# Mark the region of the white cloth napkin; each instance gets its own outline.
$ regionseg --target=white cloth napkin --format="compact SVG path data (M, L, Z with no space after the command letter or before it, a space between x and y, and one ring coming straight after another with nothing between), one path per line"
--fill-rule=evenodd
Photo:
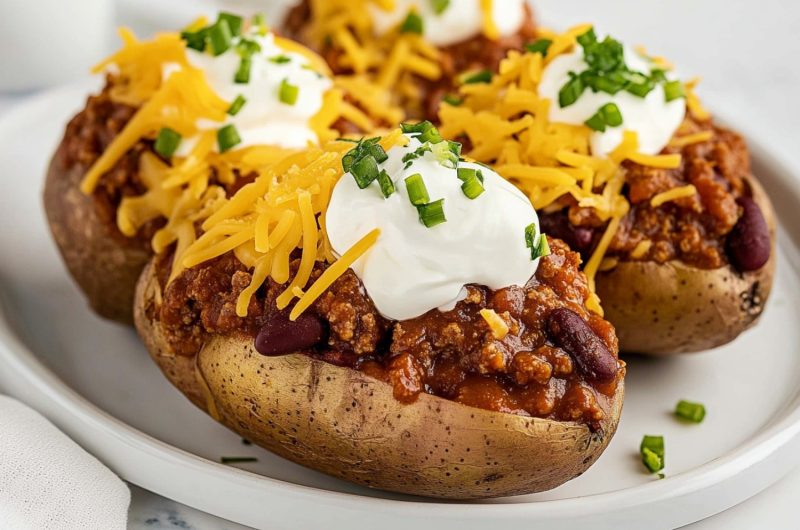
M86 529L121 530L126 528L130 493L128 488L117 476L38 413L12 398L0 396L0 527L4 529L23 530L61 530Z

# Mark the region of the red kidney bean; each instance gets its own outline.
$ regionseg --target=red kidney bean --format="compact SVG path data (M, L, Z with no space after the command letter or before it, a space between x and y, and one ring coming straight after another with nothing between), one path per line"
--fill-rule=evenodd
M317 316L311 313L303 313L293 322L289 320L287 313L280 312L272 315L260 330L255 340L255 347L258 352L267 356L277 356L309 349L324 341L327 335L325 325Z
M771 251L771 245L769 229L760 207L754 200L748 197L742 197L736 201L742 209L742 214L731 232L727 235L727 253L735 267L740 271L744 272L757 270L764 266L769 259Z
M618 368L617 361L604 343L578 314L566 308L559 308L552 310L548 318L548 331L555 344L571 355L576 362L579 371L588 378L603 382L612 381L616 376Z
M567 215L561 211L556 213L546 214L540 214L540 221L541 231L550 236L563 240L572 249L578 252L588 251L592 245L594 232L591 229L582 227L575 227L570 224Z

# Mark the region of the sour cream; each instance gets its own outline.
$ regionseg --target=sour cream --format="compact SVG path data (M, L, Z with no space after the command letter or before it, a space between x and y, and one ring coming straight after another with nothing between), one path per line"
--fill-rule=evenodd
M393 10L384 10L372 4L368 6L372 17L374 30L377 35L383 35L404 21L410 10L414 9L422 18L424 26L423 33L426 40L435 46L445 46L466 40L480 34L483 28L483 12L480 6L480 0L450 0L448 7L440 14L435 13L432 0L395 0ZM492 16L501 36L506 36L516 33L521 27L524 21L524 10L525 0L495 0L492 4Z
M610 153L621 143L624 130L637 132L640 152L647 154L657 154L665 147L684 119L685 113L685 100L681 98L666 103L663 85L659 84L644 99L622 90L614 95L603 92L594 93L587 88L576 102L564 108L559 107L559 92L570 79L569 72L579 73L589 68L583 57L584 49L578 44L574 52L555 58L544 70L538 88L539 97L550 99L549 121L579 125L590 118L606 103L616 103L622 115L623 122L621 126L607 128L605 132L593 132L591 136L591 146L594 156L604 156ZM629 69L648 75L654 67L650 61L635 51L626 47L624 53L625 61ZM674 79L668 74L668 79Z
M235 116L228 116L224 122L203 121L197 125L202 129L218 129L227 124L234 124L242 141L236 148L258 145L266 145L290 148L303 148L310 142L318 143L317 135L309 125L309 121L322 107L324 93L333 86L331 80L312 70L309 60L301 54L287 51L277 45L273 34L259 35L253 31L245 37L260 44L261 51L253 55L249 82L240 84L233 81L242 60L234 47L240 38L235 38L230 49L217 57L187 48L188 61L191 65L203 71L210 87L223 99L233 102L239 94L246 98L246 103ZM280 86L284 79L292 85L299 87L297 101L292 105L282 102L279 97ZM187 138L181 144L176 155L186 156L197 139ZM177 65L167 65L164 74L165 79Z
M463 194L456 170L442 166L432 153L427 153L405 169L402 158L422 144L412 136L408 147L395 147L387 153L390 158L380 166L391 176L396 191L385 200L376 181L365 189L359 189L350 173L344 174L334 188L325 219L328 237L335 252L340 255L373 229L379 228L381 233L373 247L351 266L378 309L387 318L401 320L417 317L432 309L450 310L460 298L465 284L481 284L493 289L526 284L536 270L539 260L531 260L531 250L526 246L525 228L539 220L529 200L520 190L490 169L476 164L461 162L458 167L482 170L485 192L471 200ZM429 228L420 222L416 208L410 203L404 179L416 173L422 174L431 202L443 198L446 222Z

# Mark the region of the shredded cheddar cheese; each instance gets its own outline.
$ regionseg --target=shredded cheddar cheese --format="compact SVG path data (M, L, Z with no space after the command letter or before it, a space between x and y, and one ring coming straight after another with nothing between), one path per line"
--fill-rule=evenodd
M639 259L646 255L649 251L652 246L652 240L643 240L638 243L635 248L631 251L630 256L635 259ZM603 265L601 262L601 270Z
M489 327L494 338L498 340L504 339L509 332L509 327L505 320L493 310L485 308L480 310L481 315Z
M674 188L658 194L651 199L650 204L653 208L660 206L665 203L681 198L694 196L697 192L697 191L694 185L688 185Z
M589 127L550 122L548 118L551 101L539 97L537 88L546 66L556 58L573 50L578 36L586 32L591 26L581 25L559 34L543 29L538 34L552 41L546 54L515 51L509 52L490 82L465 85L460 88L462 102L458 105L443 105L440 111L440 131L445 138L456 139L466 137L471 148L465 155L479 162L490 164L498 173L514 182L529 198L538 211L557 211L573 204L593 210L593 215L607 224L604 233L584 267L592 293L586 306L602 315L598 297L594 294L595 276L600 269L617 265L606 260L605 256L622 220L630 210L629 202L623 193L626 171L622 164L627 161L654 168L673 169L682 167L681 154L648 155L640 152L638 138L635 132L624 130L622 143L607 157L592 156L590 141L592 131ZM687 187L653 197L653 206L695 193ZM709 139L711 133L698 133L679 138L672 144L678 147ZM687 105L694 116L703 115L698 101L692 102L694 82L687 84ZM643 246L637 251L643 255L650 249ZM663 58L658 64L668 65Z

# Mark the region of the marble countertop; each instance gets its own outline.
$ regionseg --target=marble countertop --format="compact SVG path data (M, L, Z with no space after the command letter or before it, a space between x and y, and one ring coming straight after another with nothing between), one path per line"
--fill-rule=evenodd
M800 24L800 4L787 0L775 0L760 3L744 0L610 0L606 2L591 0L541 0L533 2L545 25L561 26L594 20L603 30L635 43L647 43L648 50L669 57L679 65L682 75L691 76L703 73L702 96L732 120L749 123L747 133L769 146L783 162L800 168L800 106L797 102L800 89L800 69L796 62L800 54L800 40L795 33ZM690 526L698 530L730 530L755 528L788 529L797 527L795 507L800 490L800 473L793 472L788 477L746 502L723 513ZM246 527L217 518L133 486L129 525L132 530L157 529L238 530ZM119 0L118 18L145 33L152 31L152 20L140 14L157 3L153 0ZM191 16L197 5L189 0L170 2L169 13L184 11ZM0 94L0 114L25 98L25 94L7 95ZM161 17L161 24L169 27L170 21ZM203 0L202 5L209 6L213 0Z

